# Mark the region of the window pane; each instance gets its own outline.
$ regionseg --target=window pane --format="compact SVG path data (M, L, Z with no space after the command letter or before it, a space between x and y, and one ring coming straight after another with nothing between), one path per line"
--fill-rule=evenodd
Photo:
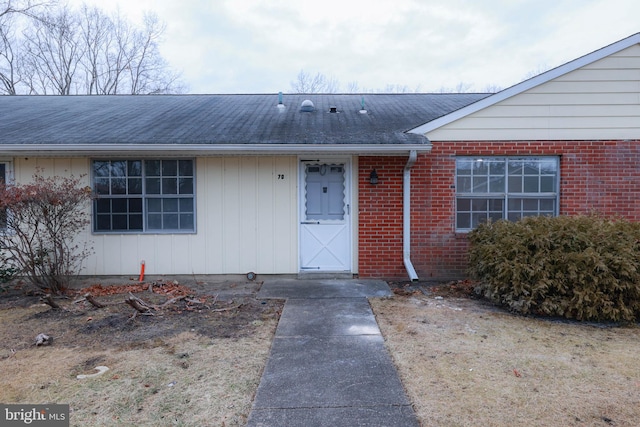
M162 212L162 199L148 199L147 202L147 206L148 212L158 213Z
M193 207L193 199L189 198L189 199L184 198L179 200L179 206L180 204L179 211L182 212L192 212L194 211Z
M111 166L110 175L113 177L124 177L126 176L127 166L127 162L125 161L113 161L112 163L111 161Z
M488 163L481 159L479 159L473 162L473 175L487 175L488 173Z
M185 230L193 230L194 228L194 215L192 214L181 214L180 217L180 229Z
M147 177L152 176L160 176L160 161L158 160L146 160L145 163L145 172Z
M127 213L128 211L127 206L128 208L128 203L127 199L122 198L124 199L111 199L112 208L112 212L115 213Z
M109 182L109 178L99 178L95 179L94 189L97 195L110 195L109 191L110 191L109 187L110 183Z
M167 230L172 229L178 229L178 214L166 214L164 215L163 216L164 223L163 225L163 229Z
M524 199L522 204L523 208L523 210L532 211L537 211L539 207L539 203L538 199Z
M94 161L93 166L94 176L97 177L108 177L110 174L110 165L108 161Z
M139 160L135 160L137 161L128 161L128 176L133 177L141 177L142 175L142 167L141 163L143 163Z
M540 181L540 192L555 192L555 178L552 176L541 176Z
M112 178L111 183L111 194L126 194L126 179L124 178Z
M539 162L536 160L531 160L533 161L528 161L524 162L524 169L523 173L526 175L536 175L536 177L539 173Z
M458 211L470 211L471 207L471 200L469 199L458 199L457 203L457 207Z
M501 220L503 217L502 212L498 213L499 212L489 212L489 217L493 223L494 222Z
M129 199L129 212L132 213L142 213L142 198L132 198L134 199Z
M191 178L179 178L179 194L193 194L193 179Z
M162 163L162 176L177 176L177 161L171 160L163 160Z
M540 210L542 211L553 212L555 209L555 199L541 199L540 202Z
M113 214L112 217L113 226L113 230L127 230L128 228L127 215L125 214Z
M100 214L105 213L111 213L111 203L110 199L97 199L95 204L96 208L96 213Z
M502 213L503 207L503 203L504 203L502 199L490 199L489 202L489 211L499 212Z
M456 162L457 174L460 175L470 176L472 167L473 161L469 159L458 159Z
M470 229L471 227L471 214L469 213L458 213L457 216L457 228L462 229Z
M486 222L487 218L487 214L488 213L485 212L481 213L473 213L472 216L472 228L475 228L482 223Z
M538 176L525 176L524 179L524 192L527 193L534 193L539 192L538 180Z
M162 194L177 194L177 179L175 178L163 178L162 181Z
M146 181L146 193L149 194L160 194L160 179L158 178L147 178Z
M550 175L557 175L557 160L555 159L541 159L539 160L540 168L540 172L541 174Z
M505 190L505 181L504 176L492 176L490 179L489 188L489 192L504 192Z
M148 214L147 217L147 227L152 230L161 230L162 228L162 214Z
M508 181L508 192L515 193L521 193L522 191L522 180L521 176L509 176Z
M499 160L496 160L491 162L489 171L491 175L499 175L504 176L505 174L505 161L503 160L497 161Z
M142 194L142 179L140 178L129 178L128 181L128 194Z
M488 190L488 185L487 187L488 182L487 177L481 176L474 176L473 181L473 192L476 193L486 193Z
M163 212L178 212L178 199L172 198L170 199L164 199L163 202Z
M508 208L510 211L515 210L521 210L521 203L522 199L516 198L512 198L514 199L509 199L508 204Z
M509 163L508 174L511 175L522 175L523 173L523 166L522 161L510 160Z
M180 160L179 163L179 175L182 176L193 176L193 161L191 160Z
M97 215L96 220L96 230L99 231L107 231L111 230L111 216L109 215Z
M471 204L473 212L474 211L486 211L487 209L487 205L488 201L484 199L472 199Z
M134 215L129 215L129 230L141 231L143 228L142 214L132 214Z
M457 181L457 191L466 193L471 192L471 177L469 176L458 176Z

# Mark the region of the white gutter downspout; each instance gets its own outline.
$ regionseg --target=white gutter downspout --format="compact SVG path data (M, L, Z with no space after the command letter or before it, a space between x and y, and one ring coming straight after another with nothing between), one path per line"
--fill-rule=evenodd
M411 281L417 281L418 277L416 272L410 259L411 235L410 215L411 211L410 207L411 203L411 169L417 159L417 151L413 150L410 151L408 160L404 168L403 179L403 257L405 267Z

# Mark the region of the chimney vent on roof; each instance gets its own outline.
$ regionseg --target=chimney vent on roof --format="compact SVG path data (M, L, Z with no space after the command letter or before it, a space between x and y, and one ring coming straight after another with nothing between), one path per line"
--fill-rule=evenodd
M337 113L338 111L337 107L335 106L330 106L329 112L332 113Z

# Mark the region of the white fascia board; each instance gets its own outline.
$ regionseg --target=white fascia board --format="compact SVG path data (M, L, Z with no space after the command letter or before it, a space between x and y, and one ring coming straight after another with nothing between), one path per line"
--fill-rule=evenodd
M338 144L328 145L288 144L222 144L218 145L210 144L11 144L3 146L1 151L3 155L27 155L36 157L57 156L74 156L121 155L125 156L136 155L158 156L162 155L183 156L222 155L261 155L315 153L377 154L381 155L404 154L411 151L426 152L431 150L431 144Z
M566 74L625 49L636 44L640 43L640 32L586 55L515 85L488 97L441 117L424 124L408 131L408 133L425 135L429 132L488 107Z

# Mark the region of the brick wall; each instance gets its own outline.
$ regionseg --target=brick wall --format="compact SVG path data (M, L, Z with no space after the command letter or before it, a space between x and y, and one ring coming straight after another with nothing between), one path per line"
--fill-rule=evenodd
M455 233L454 225L455 193L455 157L464 155L475 156L525 156L560 155L560 214L579 214L595 212L609 216L621 216L634 221L640 221L640 141L526 141L522 142L436 142L431 153L420 154L412 170L411 258L420 279L452 279L465 277L467 241L465 234ZM408 157L363 157L359 159L360 222L359 243L359 272L361 277L373 277L407 279L402 258L402 172ZM381 180L377 186L369 185L369 174L375 167Z

